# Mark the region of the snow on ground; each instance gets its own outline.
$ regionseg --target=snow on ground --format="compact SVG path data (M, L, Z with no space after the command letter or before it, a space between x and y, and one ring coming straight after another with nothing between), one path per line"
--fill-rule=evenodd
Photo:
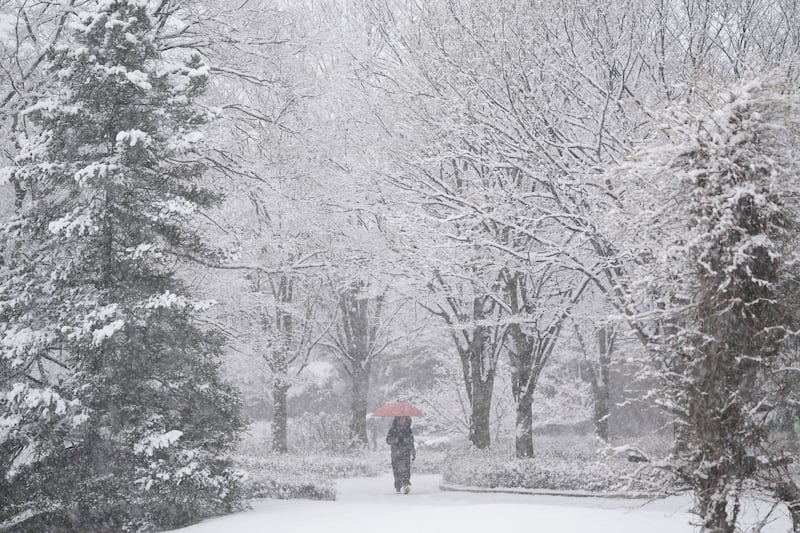
M293 533L446 533L453 530L462 533L489 533L526 530L544 533L691 533L688 497L682 496L649 502L638 500L457 492L439 491L440 476L414 476L411 495L399 495L394 492L390 475L376 478L359 478L339 481L337 485L337 501L283 500L255 500L252 510L203 522L177 531L189 533L253 533L270 532ZM783 517L765 526L761 533L786 533L789 523Z

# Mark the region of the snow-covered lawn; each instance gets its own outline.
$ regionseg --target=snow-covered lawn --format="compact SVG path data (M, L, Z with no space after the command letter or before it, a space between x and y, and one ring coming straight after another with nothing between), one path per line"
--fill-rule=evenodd
M283 500L257 500L250 511L206 521L178 531L190 533L254 533L258 532L303 533L426 533L430 532L443 533L498 533L512 531L533 531L543 533L691 533L688 497L676 497L650 502L635 500L449 492L439 491L440 476L414 476L412 493L406 496L395 494L390 476L342 480L337 483L337 501ZM762 529L762 533L785 533L788 529L786 518L782 516Z

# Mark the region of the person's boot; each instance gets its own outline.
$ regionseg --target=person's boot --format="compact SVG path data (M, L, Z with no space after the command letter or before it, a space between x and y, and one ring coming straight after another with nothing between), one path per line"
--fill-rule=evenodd
M403 487L403 492L404 494L408 494L409 493L411 489L410 484L405 484Z

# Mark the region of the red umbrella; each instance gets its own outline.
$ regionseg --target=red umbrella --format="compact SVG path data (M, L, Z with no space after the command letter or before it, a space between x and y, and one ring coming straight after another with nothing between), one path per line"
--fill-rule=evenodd
M410 417L423 416L423 413L418 409L412 405L405 403L395 402L393 403L388 403L380 407L372 413L372 416L381 417L409 416Z

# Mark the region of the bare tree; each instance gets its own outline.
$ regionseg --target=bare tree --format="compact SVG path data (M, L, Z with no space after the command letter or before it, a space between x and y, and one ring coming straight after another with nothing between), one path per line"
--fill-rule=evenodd
M540 377L555 348L560 335L573 308L581 299L590 279L586 277L576 283L573 276L565 276L547 269L535 277L517 272L507 279L505 284L509 313L512 318L508 326L508 348L512 375L513 393L516 404L516 457L532 457L534 453L533 444L533 396Z
M538 379L572 310L590 283L601 283L601 275L612 268L611 252L598 234L591 208L608 200L609 188L594 177L597 166L616 159L624 148L624 136L632 127L624 102L641 61L637 53L642 32L636 33L627 19L614 19L600 11L568 10L549 21L540 14L546 7L519 3L470 2L420 3L403 17L380 6L372 6L375 22L387 46L380 59L395 68L383 70L384 90L408 111L408 121L416 127L403 138L422 137L418 147L410 147L402 161L403 170L391 176L394 183L422 208L424 215L406 224L427 225L426 231L443 233L454 251L471 247L482 268L458 274L475 278L496 306L493 318L503 324L500 344L509 348L520 424L517 455L531 456L531 403ZM595 58L590 51L601 44L608 53ZM464 261L464 253L451 254L452 261Z
M446 323L461 363L462 374L469 406L469 440L479 449L488 448L491 442L491 406L498 360L502 352L507 328L498 323L499 307L496 300L469 281L456 284L456 280L449 280L439 272L434 272L434 279L428 284L433 293L439 296L434 306L424 305L430 312L439 317Z
M299 375L307 365L312 351L327 333L332 324L323 324L319 317L324 292L321 280L290 273L267 275L255 273L252 291L263 294L269 301L256 306L260 311L261 334L256 342L258 351L264 359L271 373L272 383L273 423L272 428L273 437L272 450L283 454L288 451L287 417L288 413L288 395L293 379Z
M368 441L366 422L368 397L372 370L374 362L391 345L400 338L392 330L393 323L402 306L401 302L388 300L388 287L384 287L379 293L370 294L369 289L364 282L350 282L343 286L334 286L337 305L335 311L335 324L322 344L330 349L341 362L351 381L351 414L350 431L353 439L365 445Z
M593 415L596 436L606 443L609 439L609 420L611 413L611 401L610 378L612 355L614 351L618 332L614 325L606 323L594 328L593 335L595 342L596 350L592 349L581 332L577 322L574 322L574 330L586 364L594 402ZM597 352L597 357L590 356L592 352Z

